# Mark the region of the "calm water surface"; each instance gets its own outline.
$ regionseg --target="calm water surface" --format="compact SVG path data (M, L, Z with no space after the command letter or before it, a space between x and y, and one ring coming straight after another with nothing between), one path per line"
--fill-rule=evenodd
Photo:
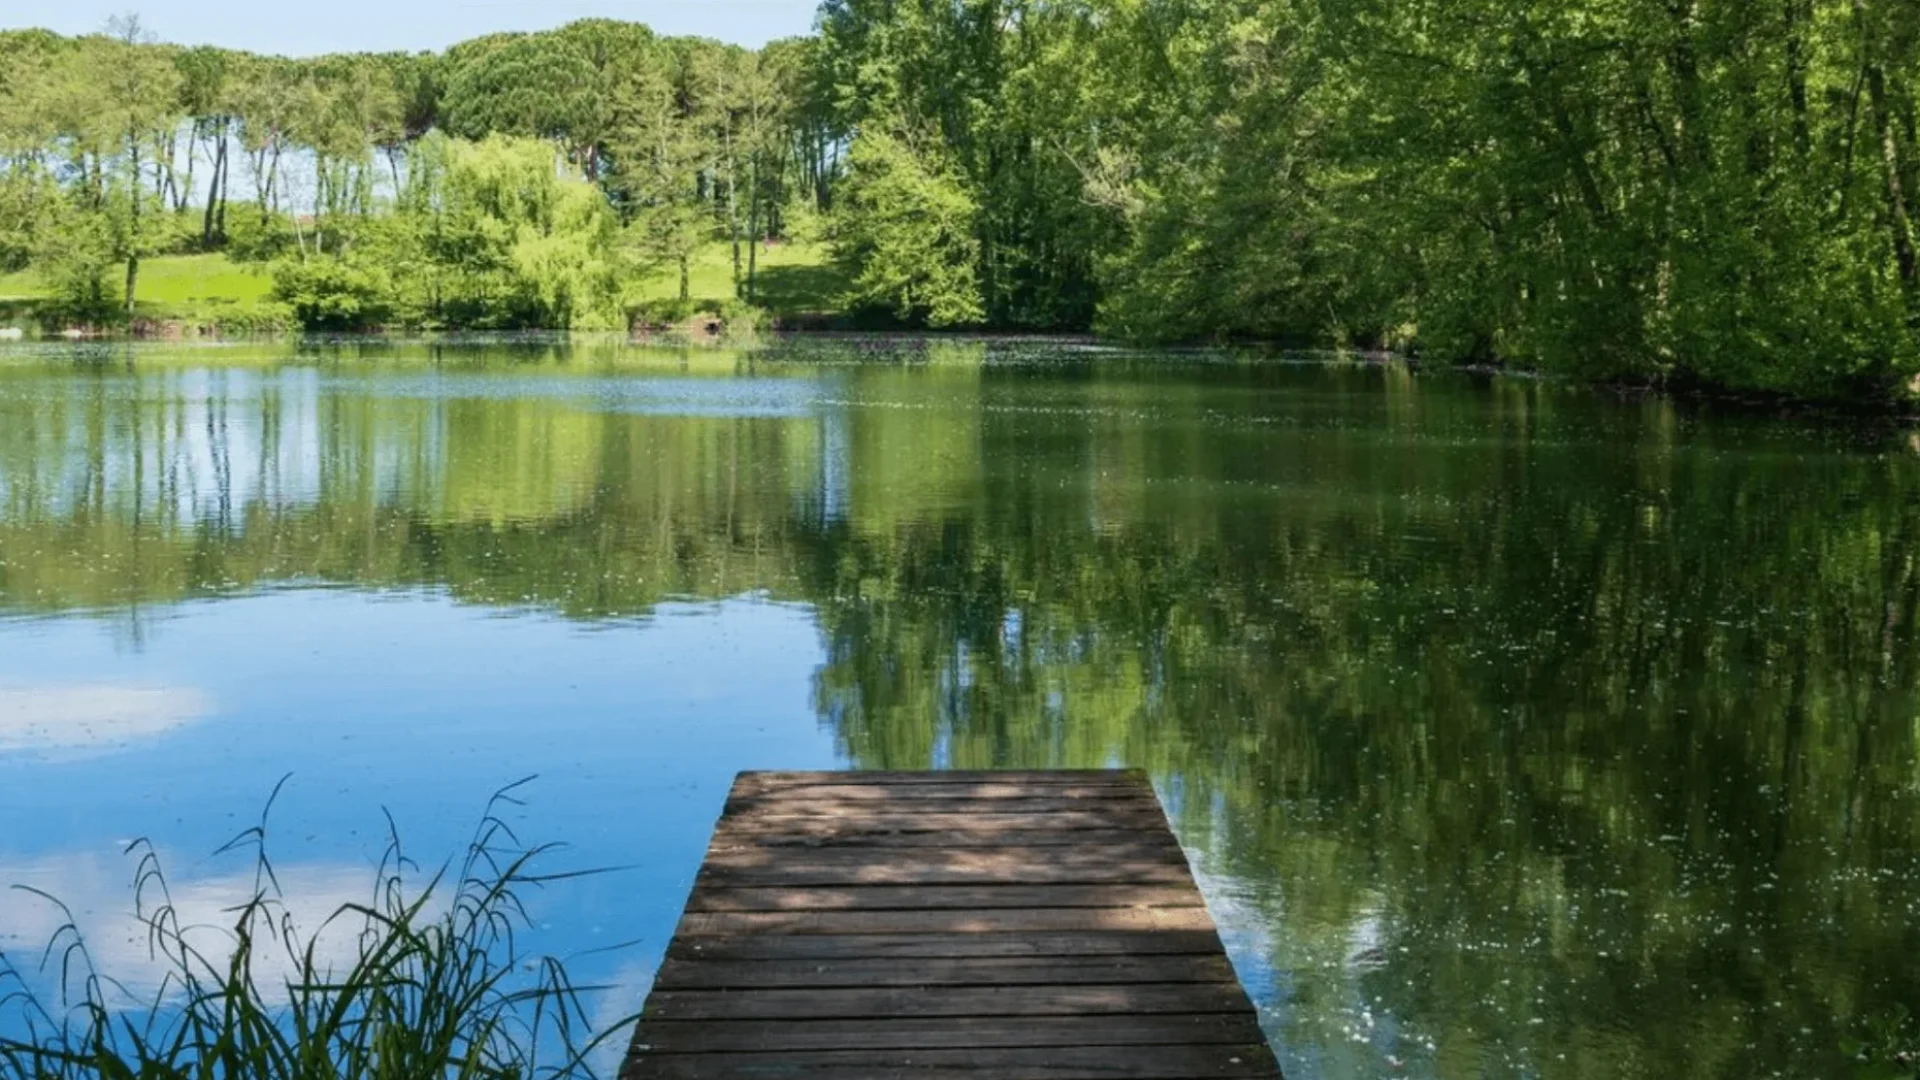
M809 344L742 353L522 346L0 348L0 884L25 883L67 899L108 963L138 988L145 943L126 927L129 838L159 843L182 905L210 922L253 884L245 860L211 855L291 772L270 832L284 884L311 911L365 896L391 809L416 854L433 861L459 843L496 787L538 773L513 821L529 839L568 841L553 868L621 867L532 897L540 948L577 955L584 976L617 982L606 1016L635 1009L672 928L733 773L742 768L1143 766L1154 776L1290 1077L1832 1077L1854 1026L1920 999L1920 445L1907 432L1759 419L1557 386L1361 367L970 345ZM59 925L44 901L0 892L0 947L20 955Z

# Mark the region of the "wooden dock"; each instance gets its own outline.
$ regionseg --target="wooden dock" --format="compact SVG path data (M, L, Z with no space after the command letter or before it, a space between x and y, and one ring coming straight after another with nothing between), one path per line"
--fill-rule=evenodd
M1093 1080L1097 1078L1278 1078L1280 1073L1151 787L1139 772L743 773L737 779L635 1035L622 1080L802 1077L820 1080Z

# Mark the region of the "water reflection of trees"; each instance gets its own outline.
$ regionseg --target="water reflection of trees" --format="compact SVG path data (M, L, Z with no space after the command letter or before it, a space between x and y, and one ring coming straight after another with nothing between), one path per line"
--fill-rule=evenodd
M1906 455L1818 451L1831 434L1686 415L1660 404L1612 408L1545 387L1419 389L1398 374L1213 372L1173 384L1139 373L1042 379L960 363L922 372L862 371L829 406L786 418L638 417L542 397L398 395L241 373L10 384L0 395L0 604L13 611L111 610L304 581L438 589L477 604L534 605L585 619L641 615L663 598L761 591L815 605L826 645L817 706L853 761L869 766L1145 764L1162 781L1186 835L1265 921L1286 926L1268 946L1283 982L1280 1038L1336 1060L1393 1052L1441 1075L1737 1075L1785 1064L1827 1073L1850 1016L1918 996L1920 797L1916 689L1920 472ZM1363 1010L1436 1040L1349 1037Z

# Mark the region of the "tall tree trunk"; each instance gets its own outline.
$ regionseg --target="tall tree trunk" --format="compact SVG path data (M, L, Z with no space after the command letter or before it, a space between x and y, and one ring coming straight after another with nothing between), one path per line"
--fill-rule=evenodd
M271 151L266 183L267 209L269 213L277 212L279 203L278 170L281 154L281 147L276 139Z
M738 298L742 291L742 258L740 224L737 209L737 174L730 118L723 135L727 189L727 216L731 244L733 295Z
M760 199L758 153L749 158L749 220L748 257L746 283L746 297L749 302L756 301L757 253L761 237Z
M1793 140L1796 152L1803 161L1811 152L1811 135L1809 121L1808 72L1805 32L1811 21L1811 12L1806 9L1806 0L1785 0L1785 42L1788 89L1792 115Z
M164 207L167 203L171 178L171 168L169 149L163 139L156 133L154 137L155 144L154 167L155 200Z
M316 254L324 254L325 216L324 209L328 184L326 163L323 159L316 162L315 173L315 191L313 203L313 218L314 250Z
M684 304L690 300L690 259L686 253L682 252L679 257L679 299Z
M227 235L226 214L230 196L230 177L232 156L229 149L229 138L223 125L219 157L219 207L215 223L215 234L224 245Z
M1853 8L1860 34L1863 70L1875 140L1880 147L1883 166L1886 219L1902 290L1907 299L1909 316L1920 315L1920 251L1916 251L1913 217L1912 193L1906 190L1902 147L1894 124L1885 68L1880 53L1878 36L1870 24L1867 0L1854 0Z
M220 201L223 166L226 154L226 141L223 136L215 144L213 162L210 171L209 188L203 215L203 225L201 245L203 249L210 249L213 244L216 214L216 209Z
M1668 0L1667 7L1672 26L1673 45L1668 58L1669 71L1680 116L1681 130L1679 140L1683 159L1688 166L1697 168L1707 163L1709 154L1702 114L1703 106L1697 55L1694 48L1694 0Z
M186 201L194 187L194 171L197 160L196 145L202 134L202 122L195 117L190 128L186 169L180 195L181 201L176 210L181 211L185 210Z
M137 282L139 269L140 225L140 169L139 139L136 135L128 140L130 149L132 181L129 185L129 222L125 277L124 307L126 316L131 320L135 310Z

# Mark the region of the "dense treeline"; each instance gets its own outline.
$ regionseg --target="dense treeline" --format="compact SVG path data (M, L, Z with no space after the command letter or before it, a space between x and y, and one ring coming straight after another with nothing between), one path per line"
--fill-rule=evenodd
M1036 327L1089 324L1125 337L1183 339L1229 335L1410 347L1447 360L1506 361L1610 378L1683 377L1804 394L1898 393L1920 366L1915 330L1920 314L1920 158L1915 91L1920 79L1920 5L1894 0L1220 0L827 0L820 17L822 67L846 131L884 130L920 147L920 163L973 203L972 287L992 323Z
M28 31L0 39L0 267L42 262L75 306L132 303L142 256L181 243L295 260L281 292L309 324L584 325L621 319L623 280L680 267L699 244L730 243L740 297L753 297L759 239L824 223L851 284L840 302L912 324L1103 332L1144 341L1243 338L1405 348L1439 360L1508 363L1605 378L1687 379L1808 396L1906 397L1920 368L1920 6L1894 0L1416 0L824 0L816 36L749 51L607 21L480 38L436 55L337 56L295 61L141 43L136 26L76 41ZM495 198L535 179L546 154L567 164L523 197Z
M277 293L310 328L385 325L490 327L619 325L628 316L625 287L637 274L679 267L683 288L694 248L719 237L730 241L738 295L753 297L760 243L825 199L834 151L813 121L792 107L809 44L786 41L756 52L705 40L659 38L637 24L591 19L548 33L495 35L460 44L444 53L328 56L299 60L153 43L134 21L115 22L109 33L72 40L36 30L0 34L0 269L33 267L52 284L62 316L84 318L135 309L141 261L160 252L221 249L238 258L278 260Z

